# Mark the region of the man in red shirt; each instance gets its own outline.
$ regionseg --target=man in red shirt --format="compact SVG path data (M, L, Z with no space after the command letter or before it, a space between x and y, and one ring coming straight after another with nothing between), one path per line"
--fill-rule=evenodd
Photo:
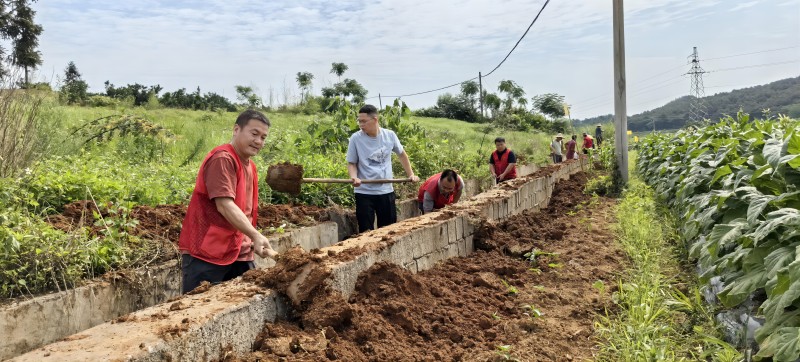
M254 267L254 253L262 257L274 257L278 254L273 250L268 240L256 228L258 197L258 177L255 165L250 158L256 155L262 148L269 131L270 123L266 116L256 110L246 110L239 115L233 128L232 142L214 148L205 158L200 167L195 186L182 227L179 242L179 249L182 255L182 293L189 292L204 281L217 283L235 278Z
M427 179L420 187L418 193L418 205L423 214L445 207L447 205L458 202L462 194L464 187L464 181L455 171L447 169L442 172L434 175Z
M489 159L490 167L490 172L495 178L497 183L501 183L501 182L516 178L516 171L515 167L516 163L516 157L512 150L506 148L505 139L501 137L495 139L496 150L492 154Z
M588 150L592 148L593 148L593 141L591 137L586 133L583 133L583 145L582 149L584 154L588 154Z

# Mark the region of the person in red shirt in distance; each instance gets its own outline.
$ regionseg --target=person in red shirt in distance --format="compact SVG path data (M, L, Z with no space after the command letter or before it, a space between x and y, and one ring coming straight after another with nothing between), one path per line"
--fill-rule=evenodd
M269 131L270 123L266 116L256 110L246 110L239 115L235 123L231 142L214 148L205 158L201 164L186 215L183 221L179 242L179 249L182 255L182 292L187 293L205 281L217 283L235 278L254 267L254 254L274 258L278 255L272 248L268 240L256 228L258 197L258 177L255 165L251 159L262 149Z
M512 179L516 178L516 156L513 151L507 148L505 142L505 138L499 137L495 139L496 150L492 154L489 159L490 167L490 173L495 177L496 183L500 183Z
M583 144L582 149L584 154L588 154L588 150L593 148L593 141L591 137L586 133L583 133Z

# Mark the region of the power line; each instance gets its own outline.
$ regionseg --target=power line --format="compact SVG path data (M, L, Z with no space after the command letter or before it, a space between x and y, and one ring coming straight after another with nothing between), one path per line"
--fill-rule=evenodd
M744 56L749 55L764 53L777 51L798 48L800 48L800 46L792 46L788 47L785 47L781 48L771 49L759 51L746 53L736 54L725 56L716 57L705 59L705 61L723 59L734 57Z
M632 98L636 97L636 96L669 86L677 83L682 80L684 73L677 76L665 79L656 83L651 84L638 89L634 92L627 95L627 97ZM583 104L582 110L587 110L596 108L607 105L609 102L606 100L598 102L596 101ZM611 96L608 93L602 96Z
M546 0L542 7L539 11L536 16L523 34L514 46L498 65L493 69L484 76L489 76L501 66L509 57L524 38L540 16L545 8L549 4L550 0Z
M800 59L795 59L797 60L794 60L779 62L760 64L746 66L729 68L718 69L716 70L707 71L707 73L718 72L728 71L733 70L746 69L751 68L778 65L796 63L800 62Z
M647 78L641 79L629 84L629 86L634 85L640 84L645 82L648 80L656 78L665 74L673 72L673 71L684 67L687 65L683 64L682 65L675 67L654 75ZM581 104L584 102L606 96L610 96L611 95L610 91L605 93L601 94L572 103L575 104ZM593 101L588 104L594 103Z
M474 77L467 80L449 85L447 86L431 90L420 92L410 94L395 96L383 96L381 97L396 98L407 97L429 93L439 91L446 89L477 79L477 77Z
M722 59L734 57L764 53L772 52L789 49L800 48L800 46L791 46L787 47L762 50L753 52L729 55L705 59L705 61L712 60ZM658 77L684 67L687 65L683 64L676 67L666 70L662 72L646 78L641 79L629 84L629 86L639 84ZM608 92L607 92L602 94L588 98L577 101L573 103L579 105L585 102L606 96L612 95ZM596 102L590 102L587 104L591 105Z
M523 34L504 58L500 62L497 66L496 66L488 73L482 76L484 77L488 76L498 69L510 56L525 37L536 22L539 18L545 8L549 4L550 0L546 0L542 7L539 11L536 16ZM477 79L479 77L474 77L469 79L456 83L446 86L426 91L414 93L395 96L382 96L380 97L397 98L408 97L418 95L430 93L443 90L454 87L467 82ZM371 97L367 99L378 98L376 97Z

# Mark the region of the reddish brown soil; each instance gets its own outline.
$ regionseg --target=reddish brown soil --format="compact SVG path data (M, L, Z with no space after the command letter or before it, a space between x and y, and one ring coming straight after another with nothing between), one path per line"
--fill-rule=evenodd
M559 361L592 359L594 313L602 313L614 288L615 273L624 268L625 258L614 242L608 223L613 221L613 200L601 198L592 205L585 205L589 198L581 193L586 175L576 175L572 180L560 182L555 188L550 207L542 212L526 212L500 224L481 227L479 244L481 249L468 257L452 259L432 269L415 275L395 265L379 263L359 276L355 293L346 301L334 293L317 289L306 297L318 296L311 303L300 308L298 316L290 321L268 323L254 345L255 352L239 358L243 361L314 361L327 360L350 361L498 361L506 359L497 350L498 346L511 346L507 356L523 361ZM539 256L533 264L519 256L532 248L553 254ZM603 280L608 290L602 295L590 285L597 280ZM532 318L532 308L542 312L542 317ZM580 210L571 216L566 213L582 203Z
M138 220L138 225L130 231L134 235L150 240L166 240L176 244L180 234L181 227L186 211L186 205L159 205L155 207L140 205L132 209L128 217ZM259 206L258 227L264 229L283 226L288 227L307 226L328 220L329 216L327 209L306 205L281 205L266 204ZM94 214L98 209L92 201L82 200L65 205L64 210L61 214L48 216L47 221L54 227L60 230L69 231L84 227L89 227L92 234L102 236L102 226L95 226ZM102 217L107 218L113 215L109 212L107 207L100 207Z

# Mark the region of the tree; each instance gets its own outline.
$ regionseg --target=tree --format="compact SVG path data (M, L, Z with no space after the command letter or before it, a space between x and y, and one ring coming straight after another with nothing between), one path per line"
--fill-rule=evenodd
M38 44L38 38L43 30L42 26L34 22L35 11L29 5L27 0L13 0L11 3L13 9L9 14L4 16L4 37L12 39L12 52L10 59L11 64L24 68L24 79L25 85L29 84L29 70L35 68L42 63L41 52L37 50Z
M353 79L346 78L342 81L337 83L332 87L324 87L321 91L324 98L332 98L336 96L340 96L346 100L349 96L352 102L359 103L364 101L368 92L360 83Z
M133 84L129 84L123 87L116 87L107 80L104 84L106 91L106 96L117 99L125 100L126 99L132 99L135 106L139 106L144 105L150 102L154 99L158 99L158 95L163 89L160 85L156 85L148 87L137 83Z
M60 97L62 101L68 104L82 103L86 101L88 97L87 94L88 84L82 80L81 75L74 62L70 61L65 70L64 83L60 91Z
M484 96L484 103L487 108L491 111L492 117L496 116L499 109L502 104L502 101L500 97L493 93L489 93Z
M533 107L541 113L550 116L553 120L562 117L566 114L564 108L564 96L553 93L548 93L546 94L538 95L532 98L533 103Z
M248 107L251 108L258 108L262 105L262 101L260 97L255 94L253 87L237 85L235 86L237 94L237 99ZM199 94L199 87L198 92Z
M468 81L461 84L461 92L464 97L469 100L472 107L474 110L475 97L479 92L479 85L474 81Z
M312 83L314 77L312 73L308 72L298 72L296 80L298 84L301 89L301 102L303 102L307 99Z
M502 80L498 86L498 91L506 94L505 107L507 112L513 108L514 100L517 100L521 98L525 95L525 91L512 80Z
M336 74L339 79L340 83L341 81L341 77L349 68L346 64L337 62L333 62L332 65L331 72L329 73Z

